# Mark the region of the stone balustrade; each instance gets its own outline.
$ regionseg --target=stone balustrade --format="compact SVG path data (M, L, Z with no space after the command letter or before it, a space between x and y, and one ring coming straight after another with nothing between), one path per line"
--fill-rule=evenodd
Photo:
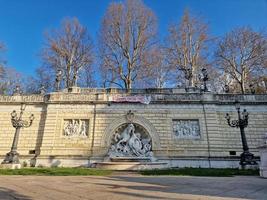
M172 102L178 103L181 102L202 102L220 104L231 104L237 100L242 103L242 102L251 104L258 103L267 103L267 94L218 94L212 93L190 92L185 92L185 90L177 88L169 89L159 89L155 88L145 89L133 89L127 92L126 90L114 88L107 89L91 88L81 88L79 93L63 91L64 92L53 92L49 94L43 95L20 95L14 96L0 95L0 103L41 103L66 102L78 102L82 103L95 102L93 103L102 102L100 103L112 101L116 97L132 97L130 96L149 97L153 103L165 102L167 103Z

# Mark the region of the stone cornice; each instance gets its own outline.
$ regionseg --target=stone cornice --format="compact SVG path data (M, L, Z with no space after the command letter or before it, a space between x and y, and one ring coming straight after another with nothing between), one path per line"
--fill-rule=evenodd
M267 94L217 94L211 93L191 92L187 92L176 89L145 89L133 90L132 93L126 93L125 91L116 89L117 90L93 89L84 89L82 88L79 93L69 92L55 92L44 95L22 95L14 96L0 95L0 104L16 104L20 103L35 104L45 103L46 104L60 103L65 104L105 104L112 103L116 104L117 102L113 102L114 97L129 97L134 96L145 97L149 97L151 104L181 104L188 103L197 104L201 103L210 104L233 104L237 100L241 102L241 104L267 104ZM137 102L118 102L120 103L135 103Z

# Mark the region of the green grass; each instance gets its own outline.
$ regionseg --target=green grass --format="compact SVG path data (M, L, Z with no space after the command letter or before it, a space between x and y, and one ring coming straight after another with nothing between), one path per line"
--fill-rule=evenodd
M109 170L104 170L88 168L64 168L58 167L60 168L32 168L12 169L0 169L0 175L29 175L48 176L86 176L90 175L99 176L104 176L109 175L113 172Z
M160 175L165 175L184 176L206 176L225 177L236 176L240 175L249 176L251 175L256 176L260 175L258 170L248 170L232 169L228 169L200 168L178 168L176 169L163 169L149 170L141 171L139 172L143 175L153 175L151 176Z
M26 175L49 176L88 176L92 175L97 176L105 176L113 174L111 170L103 170L91 168L69 168L60 167L56 168L33 168L11 169L0 169L0 175ZM138 172L142 175L146 175L155 176L161 175L184 176L208 176L223 177L227 177L241 175L248 175L259 176L259 170L250 170L228 169L219 169L197 168L175 168L177 169L147 170Z

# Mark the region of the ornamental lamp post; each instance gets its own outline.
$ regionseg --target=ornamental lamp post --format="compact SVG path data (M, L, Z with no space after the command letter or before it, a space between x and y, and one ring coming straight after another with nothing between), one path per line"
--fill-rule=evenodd
M19 159L19 153L17 152L17 148L20 130L22 128L27 128L31 126L34 119L34 115L32 114L30 115L29 120L30 121L22 120L22 118L23 114L27 105L23 104L21 106L19 117L14 109L12 113L11 114L11 120L12 126L16 129L11 149L11 151L7 153L5 158L2 164L20 164Z
M228 114L227 112L225 117L229 126L231 127L235 127L240 129L241 138L242 142L243 151L240 156L240 164L243 169L246 165L256 165L257 163L254 158L254 156L253 154L249 152L249 149L246 138L245 131L244 129L248 126L248 116L249 114L246 109L244 109L241 117L240 108L240 103L237 101L235 101L235 105L238 115L238 119L236 120L231 120L229 113Z

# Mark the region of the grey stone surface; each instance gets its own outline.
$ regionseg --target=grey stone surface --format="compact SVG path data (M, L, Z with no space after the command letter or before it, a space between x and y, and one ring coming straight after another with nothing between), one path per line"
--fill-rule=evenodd
M267 133L265 133L265 134L263 143L264 144L259 147L260 157L261 162L260 163L260 176L266 178L267 178Z
M239 156L242 152L241 138L239 129L234 129L228 126L225 117L226 112L236 117L237 113L234 104L236 100L240 101L243 109L247 109L250 115L249 124L246 130L247 141L251 152L259 159L259 152L257 148L262 139L263 134L267 131L267 94L257 95L214 94L210 93L181 93L174 89L157 89L131 90L129 94L122 90L114 89L91 89L81 88L80 94L72 91L61 91L43 95L22 95L12 96L0 95L0 161L5 158L6 153L10 151L14 135L14 129L10 122L10 112L20 109L21 102L27 104L25 114L34 114L35 118L31 127L21 130L18 146L21 163L27 163L27 166L64 166L68 167L91 166L94 162L104 161L112 142L113 136L118 128L129 122L125 116L130 110L134 113L134 118L130 122L144 128L151 139L153 156L159 161L168 162L169 167L228 167L238 168ZM86 120L88 124L88 131L69 131L77 126L72 126L64 132L64 125L67 120ZM179 138L175 134L172 121L182 121L186 120L199 122L199 127L193 129L181 127L176 129L179 134ZM138 101L146 97L152 100L149 105ZM126 102L113 101L124 97ZM197 138L191 136L197 134Z
M38 199L45 200L50 199L79 200L83 199L102 200L125 199L130 200L134 199L183 200L219 200L256 199L267 200L267 180L259 177L250 177L246 176L242 177L183 177L165 176L151 177L132 174L125 172L121 172L110 176L104 176L100 177L92 176L73 177L73 176L62 177L40 176L0 176L0 199L7 200L21 199L26 200Z

